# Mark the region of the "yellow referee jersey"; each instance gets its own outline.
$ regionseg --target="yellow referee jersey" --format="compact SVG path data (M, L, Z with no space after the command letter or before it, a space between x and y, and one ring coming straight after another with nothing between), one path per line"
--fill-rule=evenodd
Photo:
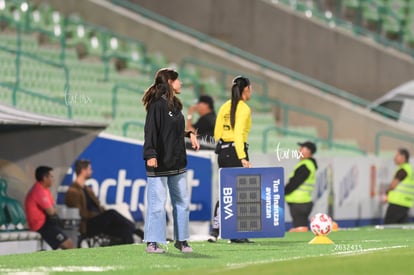
M249 106L242 100L239 101L236 111L235 118L235 125L234 130L231 126L230 117L231 104L231 100L229 100L220 107L216 120L214 132L214 136L216 141L221 139L225 142L234 142L237 155L239 159L243 159L247 157L244 150L244 143L247 143L248 137L249 132L251 128L251 111Z

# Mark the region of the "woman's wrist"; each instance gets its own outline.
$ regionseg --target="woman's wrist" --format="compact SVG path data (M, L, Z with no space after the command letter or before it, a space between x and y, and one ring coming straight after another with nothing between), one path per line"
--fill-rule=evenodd
M195 133L194 132L190 130L191 131L187 131L185 136L189 138L191 137L191 134L195 135Z

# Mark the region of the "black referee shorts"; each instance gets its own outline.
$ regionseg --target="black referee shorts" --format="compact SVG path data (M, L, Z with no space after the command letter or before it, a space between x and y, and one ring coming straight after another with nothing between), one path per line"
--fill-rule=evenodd
M58 225L46 219L45 223L37 232L41 234L42 237L51 248L55 250L59 248L62 243L68 239L67 235L64 233L62 228Z

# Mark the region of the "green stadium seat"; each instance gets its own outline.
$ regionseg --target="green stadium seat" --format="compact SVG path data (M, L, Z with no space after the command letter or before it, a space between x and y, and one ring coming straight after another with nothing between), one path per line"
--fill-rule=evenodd
M404 0L390 0L386 1L386 7L387 7L393 11L399 19L399 20L403 21L406 16L407 8L407 2Z
M379 24L379 23L381 19L381 15L380 11L383 7L382 8L382 3L378 1L362 1L361 4L362 14L362 18L369 23Z
M12 102L12 90L8 88L4 87L3 88L0 84L0 101L3 105L4 104L10 105ZM0 81L1 83L1 79L0 77Z
M49 5L45 3L42 3L37 6L30 7L28 14L29 27L29 31L35 31L41 34L40 38L40 42L44 44L47 39L54 42L60 42L62 35L65 35L63 28L64 18L60 12L54 9Z
M412 13L410 13L407 17L406 26L405 24L403 40L408 46L414 48L414 3L413 6Z
M88 55L92 55L94 56L101 57L104 55L105 51L104 46L105 48L106 40L106 36L104 33L97 31L92 31L90 32L89 33L89 37L88 41L87 48Z
M12 198L7 195L7 186L8 184L6 180L0 177L0 211L4 211L3 216L5 219L6 224L11 225L16 229L23 229L26 223L26 219L24 211L20 204L17 200Z
M1 27L4 28L4 27L12 25L14 23L14 19L13 12L17 7L17 3L11 2L13 1L0 0L0 23L2 24Z
M193 64L189 64L180 69L180 74L186 77L188 77L192 79L201 79L201 73L199 69L194 65Z
M296 5L296 9L300 11L305 11L303 12L310 11L314 11L312 10L316 9L316 3L314 1L304 0L298 0L300 1L291 2L294 3Z
M344 12L345 17L352 18L354 18L360 8L360 1L358 0L345 0L341 1L341 8Z
M210 76L210 77L200 80L201 90L200 89L200 94L206 94L212 96L214 100L222 99L226 99L230 97L225 93L224 88L220 82L213 76Z
M85 49L88 43L87 32L85 25L80 20L75 17L71 17L67 22L68 22L66 26L65 27L65 31L67 36L66 41L67 46L72 47L74 47L80 44L85 45Z
M24 30L25 30L28 17L27 17L29 10L29 6L26 2L16 1L8 1L9 6L11 10L12 23L15 27L19 23L23 31Z
M151 63L154 67L159 68L163 68L168 66L168 61L164 54L163 54L160 52L156 52L154 53L149 55L148 58L149 63Z
M402 30L402 21L397 17L393 14L388 14L384 15L383 23L382 28L383 26L383 32L386 34L392 35L396 36L399 35Z
M146 114L141 102L142 94L153 81L153 74L156 69L167 66L175 66L161 53L146 54L145 47L139 42L90 25L73 15L69 20L66 30L68 50L66 54L65 63L70 71L70 94L88 96L91 100L90 104L72 104L73 118L87 121L106 122L111 123L106 132L123 136L124 124L131 121L138 122L138 125L134 123L129 126L127 136L136 139L143 139L142 123L144 123ZM27 58L22 58L21 69L21 87L34 92L59 100L64 101L64 75L62 69L57 69ZM219 73L210 74L208 78L202 78L199 66L189 64L180 70L180 76L184 83L180 98L186 109L196 101L195 82L201 84L202 90L196 92L212 95L215 100L216 111L229 97L229 92L218 79ZM276 124L270 102L266 104L261 98L253 94L250 103L253 114L252 118L253 122L249 142L253 151L262 151L263 130ZM65 105L60 104L18 91L17 107L30 111L53 116L67 117L67 109ZM73 47L83 43L88 52L99 59L106 54L126 58L128 70L117 72L114 66L109 67L109 78L104 82L105 63L95 58L79 60ZM317 129L301 127L293 129L299 132L299 136L289 136L273 133L268 141L270 147L276 148L278 142L282 141L283 146L293 149L297 148L297 142L303 139L300 135L317 136ZM49 59L60 60L60 47L37 46L37 41L28 34L24 34L22 39L32 46L24 49ZM15 61L14 56L6 54L0 50L0 82L4 80L14 81ZM49 28L55 25L62 26L63 17L55 20L52 9L46 9L37 15L32 15L32 19L38 15L37 26ZM120 89L118 93L117 103L117 116L112 120L112 89L116 83L127 84L133 87L137 87L137 92ZM6 41L9 45L16 46L16 36L9 36L4 39L1 33L0 42ZM10 97L8 91L0 87L0 98L7 101ZM315 1L311 2L313 9Z

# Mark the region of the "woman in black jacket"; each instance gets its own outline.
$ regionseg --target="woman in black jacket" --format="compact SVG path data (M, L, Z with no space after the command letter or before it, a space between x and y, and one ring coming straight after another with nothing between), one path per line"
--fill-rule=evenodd
M187 161L184 137L190 137L193 149L198 150L199 146L196 136L192 131L185 131L185 121L182 112L182 104L175 94L181 94L181 82L176 71L171 69L161 69L156 73L154 82L145 93L142 100L147 112L145 126L145 137L143 155L146 162L147 180L147 199L145 225L145 230L144 234L148 253L161 253L165 252L157 243L165 243L166 237L166 216L165 207L168 189L173 207L175 247L183 252L192 252L192 248L186 243L189 236L189 200L187 192L187 182L186 169Z

